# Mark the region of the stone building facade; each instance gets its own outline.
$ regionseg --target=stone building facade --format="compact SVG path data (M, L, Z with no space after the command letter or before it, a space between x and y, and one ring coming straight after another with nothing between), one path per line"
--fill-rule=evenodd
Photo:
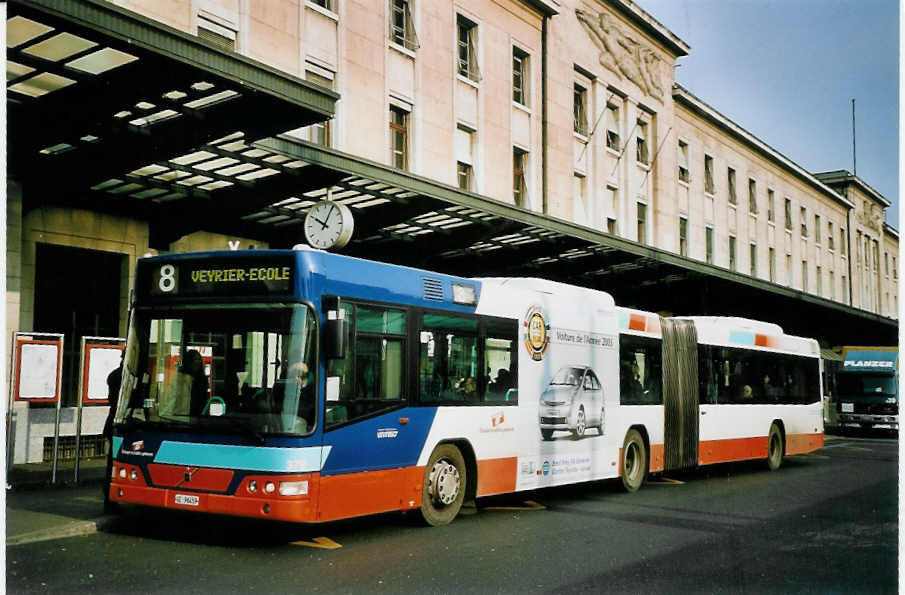
M686 43L629 0L476 0L452 3L435 0L169 0L165 1L123 0L114 3L339 92L337 116L327 123L293 131L296 136L499 200L887 316L897 318L897 232L882 221L888 201L864 181L846 172L810 173L673 81L676 60L691 51ZM207 234L172 248L226 247L228 238ZM27 323L28 297L25 293L20 308Z

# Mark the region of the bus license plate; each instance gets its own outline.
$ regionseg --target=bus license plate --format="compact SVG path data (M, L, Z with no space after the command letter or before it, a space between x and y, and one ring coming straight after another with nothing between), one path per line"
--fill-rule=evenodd
M841 406L841 412L846 413L853 413L854 411L854 404L852 403L842 403Z
M195 506L199 506L199 497L195 495L179 494L175 494L175 503L179 505Z

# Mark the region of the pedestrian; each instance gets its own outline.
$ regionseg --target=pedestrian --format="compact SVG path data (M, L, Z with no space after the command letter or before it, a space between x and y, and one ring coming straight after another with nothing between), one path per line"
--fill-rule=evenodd
M103 429L103 438L107 455L103 485L104 513L114 512L117 505L109 499L109 495L112 478L112 463L114 455L112 443L112 430L119 398L123 368L123 360L121 359L119 366L109 374L107 378L109 411Z

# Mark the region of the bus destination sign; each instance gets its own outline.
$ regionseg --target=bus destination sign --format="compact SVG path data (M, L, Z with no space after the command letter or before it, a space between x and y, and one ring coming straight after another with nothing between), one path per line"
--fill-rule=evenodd
M182 260L162 263L155 263L149 267L145 290L152 297L177 296L189 297L212 296L235 297L254 295L275 295L291 293L292 287L293 268L290 261L283 259L270 259L263 261L258 259L221 262Z

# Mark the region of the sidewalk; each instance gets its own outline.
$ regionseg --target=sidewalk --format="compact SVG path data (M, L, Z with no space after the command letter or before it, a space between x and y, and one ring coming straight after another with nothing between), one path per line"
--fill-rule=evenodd
M90 459L80 463L80 480L78 486L73 483L73 463L57 465L57 485L50 485L50 465L44 463L29 465L15 465L8 478L11 488L6 491L6 547L41 541L94 533L112 517L104 515L101 487L105 468L104 459Z

